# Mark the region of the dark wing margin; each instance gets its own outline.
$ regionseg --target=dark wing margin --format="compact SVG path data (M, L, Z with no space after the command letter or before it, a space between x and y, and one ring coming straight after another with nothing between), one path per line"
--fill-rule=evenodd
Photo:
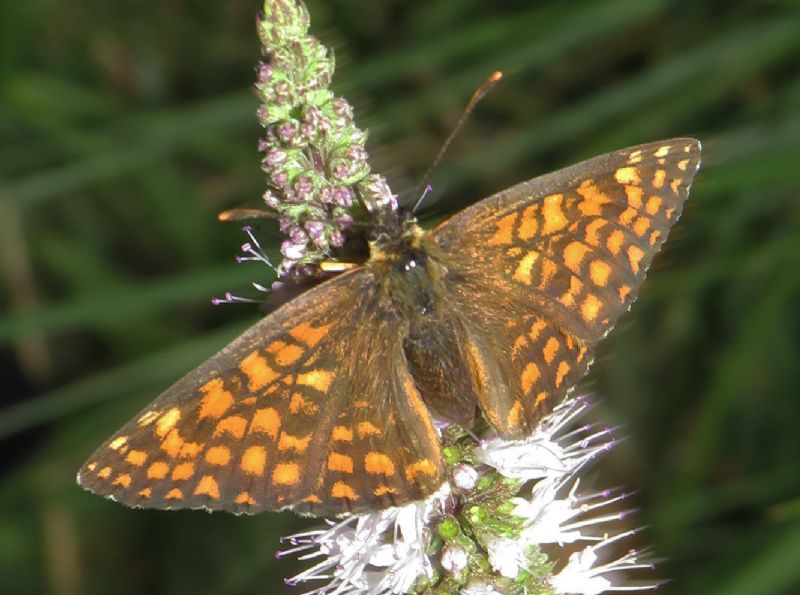
M197 508L243 513L288 509L312 516L332 515L378 509L426 497L443 483L443 466L438 436L408 372L402 349L403 322L387 307L370 272L357 268L308 291L269 315L167 390L97 449L79 471L78 483L86 489L133 507L164 509Z
M595 347L635 299L650 264L679 217L700 162L701 142L690 138L675 138L609 153L523 183L478 202L440 224L432 233L442 261L448 271L445 281L454 312L460 312L476 347L475 361L485 370L495 370L494 378L507 378L507 385L487 390L479 402L486 416L500 434L510 439L527 436L538 419L560 401L588 369Z

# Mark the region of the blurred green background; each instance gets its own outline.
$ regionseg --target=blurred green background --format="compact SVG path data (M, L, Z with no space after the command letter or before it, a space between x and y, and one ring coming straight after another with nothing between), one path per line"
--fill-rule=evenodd
M674 579L661 592L674 594L763 595L800 593L800 46L800 5L797 1L705 2L644 0L492 3L471 0L311 0L312 31L337 54L337 90L353 102L359 124L369 129L373 164L407 200L475 87L495 68L507 77L480 105L434 177L433 205L441 214L527 178L605 151L671 136L694 134L705 143L704 163L682 219L653 269L637 303L604 344L585 388L598 394L602 419L630 437L594 470L599 484L639 489L637 524L650 526L640 539L664 560L656 574ZM282 578L297 568L272 558L280 536L302 525L290 514L240 518L219 514L132 511L83 492L73 483L77 467L104 438L175 380L258 318L256 307L210 307L209 296L245 290L251 279L269 283L265 268L232 263L243 237L237 226L216 223L215 214L226 207L256 205L263 188L257 146L256 101L249 89L259 51L253 25L258 2L30 0L4 3L0 9L0 366L3 388L0 398L0 594L259 594L284 592ZM274 247L277 230L264 224L261 236Z

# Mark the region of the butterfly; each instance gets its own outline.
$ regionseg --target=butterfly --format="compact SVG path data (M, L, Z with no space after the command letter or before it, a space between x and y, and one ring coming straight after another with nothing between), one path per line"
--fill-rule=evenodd
M167 390L97 449L79 471L78 483L90 491L134 507L165 509L198 508L243 513L288 509L311 516L366 512L407 503L433 494L445 480L445 467L435 419L470 427L479 412L498 435L511 441L529 437L539 420L566 396L590 366L595 347L632 303L651 263L679 216L700 162L701 143L692 138L677 138L616 151L522 183L477 202L428 231L396 211L373 235L367 262L318 285L271 313Z

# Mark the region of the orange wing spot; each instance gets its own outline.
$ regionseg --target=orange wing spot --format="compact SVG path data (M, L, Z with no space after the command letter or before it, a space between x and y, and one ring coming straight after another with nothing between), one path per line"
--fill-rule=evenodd
M186 462L188 463L183 463L176 466L173 471L171 477L172 481L178 481L190 479L194 475L195 469L194 464L190 462Z
M619 297L621 302L624 302L631 291L631 287L627 285L621 285L618 291Z
M576 358L578 363L582 362L583 359L588 350L587 349L586 347L581 347L579 350Z
M113 450L118 450L127 443L127 436L119 436L109 443L109 448Z
M326 393L335 377L335 373L321 369L315 369L297 376L297 384L309 386L323 393Z
M144 427L155 421L156 418L158 418L161 412L158 410L151 410L140 416L136 423L140 427Z
M156 424L155 432L161 439L168 435L181 418L181 411L177 408L172 408L160 416Z
M165 462L159 461L151 464L147 471L147 475L148 479L155 479L159 480L164 479L169 471L169 466Z
M92 463L87 464L87 469L91 472L93 472L96 468L97 464L96 462L92 462Z
M628 161L629 164L634 164L638 163L642 161L642 152L641 150L637 150L632 152L629 156Z
M247 420L239 416L230 416L225 418L224 418L218 422L213 433L213 437L218 437L226 433L237 439L240 439L244 436L247 425Z
M575 296L581 292L583 285L577 277L571 275L570 280L570 289L560 297L558 301L567 307L572 308L575 302Z
M220 498L219 486L213 476L209 475L204 475L198 483L194 491L194 495L206 495L215 500Z
M560 342L554 337L550 337L547 341L542 351L545 361L548 365L552 363L560 347Z
M222 379L217 378L209 381L199 389L206 395L200 401L201 406L198 415L201 419L209 417L216 419L220 418L234 403L234 399L232 393L224 389L224 383Z
M287 366L296 362L303 354L304 350L300 346L290 344L285 346L275 354L275 361L280 366Z
M302 323L290 330L289 333L295 339L304 343L310 347L314 347L321 339L325 337L332 325L332 323L327 325L313 326L307 323Z
M338 481L333 484L331 492L332 497L337 498L342 498L354 501L358 500L358 496L351 486L346 483L342 481Z
M280 340L276 340L268 344L266 348L267 353L269 353L273 355L277 353L283 349L288 345L285 341Z
M126 459L127 462L137 467L142 466L146 461L148 457L147 453L143 451L139 450L132 450L128 452Z
M257 410L253 416L250 431L252 433L258 432L267 434L274 439L277 439L281 424L281 419L279 414L276 409L270 407Z
M328 455L327 468L330 471L334 471L353 474L353 459L349 456L338 453L332 452Z
M657 230L656 230L651 233L649 240L649 244L650 246L654 246L657 242L658 240L661 236L661 232Z
M165 499L170 500L180 500L184 498L182 490L177 488L173 488L165 495Z
M508 426L515 427L519 426L522 418L522 403L518 398L514 403L508 414L507 419Z
M547 287L558 270L558 266L552 261L548 259L544 259L542 263L541 270L541 277L539 285L539 289L543 289Z
M616 256L620 251L624 243L624 235L620 230L616 230L610 234L606 242L606 246L612 254Z
M602 214L602 209L600 205L596 202L584 199L586 200L579 202L577 206L583 216L598 216Z
M436 465L429 459L425 458L426 459L421 459L405 467L405 475L409 481L414 481L419 474L431 476L435 476L437 471Z
M624 167L616 170L614 177L617 182L624 185L629 184L637 184L641 181L637 169L634 167Z
M141 490L138 493L139 496L145 498L150 498L152 494L152 492L151 488L145 488Z
M251 446L245 450L241 458L240 467L245 473L253 475L262 476L266 465L267 458L266 449L261 446Z
M256 500L246 491L238 494L234 501L237 504L242 505L253 506L256 504Z
M683 159L685 160L680 160L677 164L678 169L682 170L680 171L685 171L687 168L689 161L688 159Z
M606 262L599 260L593 260L589 266L589 272L592 282L596 285L600 287L606 286L611 272L611 267Z
M489 246L498 246L511 244L513 241L513 230L518 214L514 212L500 219L496 223L497 229L493 236L489 238L486 242Z
M335 426L332 432L331 437L333 441L340 441L351 442L353 439L353 434L352 430L344 426Z
M374 489L373 492L374 495L379 497L388 494L394 494L397 492L394 488L384 485L380 485Z
M314 402L305 400L302 394L298 392L294 392L292 395L289 408L291 414L295 415L301 411L308 415L312 415L318 412L319 408Z
M302 502L315 504L319 504L321 503L321 499L315 495L310 495L308 496L302 500Z
M529 251L520 261L513 276L514 278L524 284L529 285L532 283L532 279L531 274L533 266L539 257L539 253L535 251Z
M637 209L641 208L642 204L643 189L639 186L633 185L626 185L625 190L627 198L628 206L631 208Z
M387 476L393 476L396 472L394 464L388 456L382 453L374 452L368 452L364 458L364 462L365 470L370 474L381 474Z
M547 323L543 319L537 318L532 325L528 335L531 341L536 341L541 331L547 328Z
M210 448L209 448L205 455L205 461L212 465L221 466L226 466L230 462L231 454L229 448L225 446L215 446Z
M633 218L638 214L637 210L630 207L628 207L620 214L618 219L620 224L625 225L629 225Z
M250 390L257 390L266 386L279 377L279 373L271 368L264 357L260 355L259 351L255 350L242 360L239 365L239 370L247 376Z
M534 408L535 408L539 407L542 403L546 401L548 397L548 393L544 391L537 393L534 403Z
M657 214L661 206L662 202L660 196L653 196L649 197L646 206L646 210L649 215L653 216Z
M363 439L365 436L372 435L379 437L382 435L382 431L372 423L367 421L363 421L365 422L360 422L357 426L357 431L359 438Z
M97 474L99 478L106 479L110 477L112 470L110 466L107 466L102 469Z
M589 294L582 303L581 308L581 315L588 323L596 319L602 306L602 302L594 294Z
M202 443L192 442L184 442L178 454L178 458L195 458L202 450L204 446Z
M358 400L353 403L353 406L357 409L364 409L369 407L369 403L367 401L363 400Z
M469 368L479 387L487 387L491 383L489 372L487 371L485 359L476 345L473 341L468 341L467 346L467 359ZM412 379L409 375L404 382L406 386L406 391L418 399L419 394L414 385ZM421 416L427 415L427 411L419 411Z
M130 487L132 480L130 474L120 474L112 483L112 485L119 485L126 489Z
M577 241L573 241L566 246L563 252L564 262L568 268L577 274L580 273L581 268L581 264L587 252L589 252L590 248Z
M601 228L608 224L608 221L604 219L595 219L585 226L585 239L588 244L595 247L599 246L600 240L598 234Z
M653 187L660 190L663 186L666 178L666 171L662 169L657 169L654 174L652 182Z
M280 451L284 451L292 449L299 453L305 452L308 447L311 437L310 433L301 438L282 431L278 444L278 448Z
M602 205L610 202L610 198L599 190L592 180L586 178L577 189L577 192L585 199L577 205L583 216L599 216L602 212Z
M543 233L550 234L560 230L566 226L568 222L562 210L562 205L563 195L559 194L544 197L542 204L542 213L544 218Z
M407 400L411 405L419 418L420 419L427 419L429 412L427 407L423 401L415 385L411 375L407 375L403 381L403 388ZM473 345L470 341L469 348L469 352L472 360L470 364L471 366L475 360L473 353ZM429 439L433 437L428 434ZM361 424L359 424L360 429Z
M642 238L646 233L650 226L650 219L645 217L640 217L633 223L633 230L636 235Z
M667 156L670 150L671 146L667 145L659 147L653 154L653 156L658 158Z
M518 230L518 236L521 240L526 241L536 236L538 229L538 223L536 216L540 205L536 204L530 206L524 210Z
M668 220L671 219L674 213L674 209L673 208L669 208L665 210L665 215Z
M627 253L630 265L632 270L634 274L638 274L639 270L639 266L642 259L644 255L644 253L638 246L632 245L628 247Z
M506 249L506 255L510 257L515 258L519 256L522 252L522 249L518 246L513 246L511 247Z
M174 458L178 456L183 445L184 445L184 441L181 437L177 429L172 429L163 440L160 446L162 450L166 452L169 456Z
M519 335L515 340L512 346L511 356L514 360L521 350L527 346L527 338L523 335Z
M674 178L670 183L670 189L671 189L673 193L677 193L679 189L681 182L682 181L678 178Z
M566 375L570 370L570 366L565 360L559 363L557 370L555 383L556 387L560 387Z
M294 485L299 482L300 472L299 464L293 463L280 463L275 466L272 475L272 482L276 485Z

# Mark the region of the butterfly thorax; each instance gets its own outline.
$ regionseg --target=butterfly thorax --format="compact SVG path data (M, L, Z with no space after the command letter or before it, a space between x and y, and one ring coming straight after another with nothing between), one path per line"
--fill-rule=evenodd
M414 219L407 219L394 234L386 233L380 235L370 242L370 256L366 266L379 281L381 298L388 307L405 319L428 314L433 306L435 280L439 268L436 263L431 261L429 252L432 241L428 233L419 226Z
M397 320L399 332L396 338L402 344L408 369L422 398L435 417L464 425L472 425L477 402L468 355L465 350L465 320L449 305L447 285L448 271L445 257L432 233L421 228L412 218L405 222L402 232L393 237L386 235L370 243L371 255L365 267L374 275L378 289L377 297L383 311Z

